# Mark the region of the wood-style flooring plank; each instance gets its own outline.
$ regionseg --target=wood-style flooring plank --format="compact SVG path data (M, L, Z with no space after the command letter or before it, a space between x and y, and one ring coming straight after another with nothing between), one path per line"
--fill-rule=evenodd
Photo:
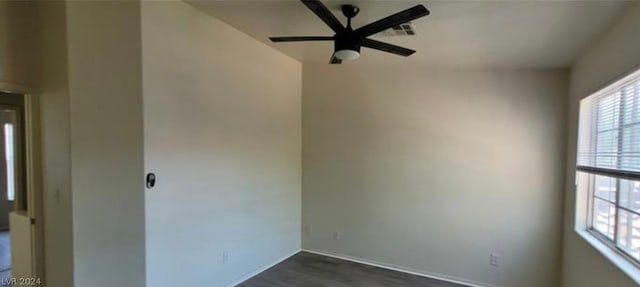
M244 282L238 286L242 287L469 287L466 286L381 268L306 252L301 252Z

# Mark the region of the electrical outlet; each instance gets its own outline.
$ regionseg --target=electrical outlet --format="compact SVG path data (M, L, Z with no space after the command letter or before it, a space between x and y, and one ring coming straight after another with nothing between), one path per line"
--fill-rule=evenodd
M333 235L334 240L339 240L341 238L341 234L338 232L334 232Z
M496 267L500 266L500 254L494 253L493 252L490 256L490 265Z
M222 262L223 264L227 264L229 260L229 255L227 251L224 251L222 254Z
M312 226L308 225L305 225L304 231L305 229L305 234L311 234L313 231Z

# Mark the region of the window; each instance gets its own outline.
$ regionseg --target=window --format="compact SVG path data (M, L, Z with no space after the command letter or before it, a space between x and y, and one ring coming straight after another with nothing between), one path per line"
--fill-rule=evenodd
M6 175L7 183L6 181L7 200L14 201L15 199L15 191L16 185L15 178L15 153L14 128L13 124L6 123L4 126L4 137L5 159Z
M621 254L630 261L640 266L640 71L581 101L580 106L580 128L579 132L577 169L579 173L578 187L587 191L587 220L586 229L593 235Z

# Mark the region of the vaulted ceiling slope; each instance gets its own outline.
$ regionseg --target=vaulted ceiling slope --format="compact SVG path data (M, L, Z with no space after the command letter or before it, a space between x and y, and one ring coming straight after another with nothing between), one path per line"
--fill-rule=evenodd
M372 38L410 48L419 51L409 58L405 58L363 48L362 58L353 63L401 64L416 64L440 67L497 67L520 68L552 68L569 67L591 43L617 20L632 3L620 1L395 1L322 1L344 23L345 19L340 10L341 4L354 4L362 10L353 21L354 29L380 18L418 4L423 4L431 11L431 15L413 22L417 36L388 36L379 33ZM187 1L194 6L259 40L304 63L326 63L334 49L331 42L271 43L267 37L273 36L316 35L332 35L332 31L299 1L291 0L233 1L193 1Z

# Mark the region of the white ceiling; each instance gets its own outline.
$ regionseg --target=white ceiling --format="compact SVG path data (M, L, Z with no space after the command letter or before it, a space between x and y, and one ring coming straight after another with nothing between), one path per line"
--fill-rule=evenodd
M359 62L383 64L405 63L449 67L494 67L547 68L568 67L600 35L616 21L630 3L617 1L437 1L370 0L366 1L324 1L325 5L344 23L345 19L340 10L340 4L354 4L362 10L352 23L355 28L418 4L423 4L431 11L431 15L413 22L419 35L413 37L407 36L389 36L377 35L372 38L417 50L416 54L406 58L364 48ZM187 1L198 8L294 58L306 63L327 63L333 51L333 42L270 43L268 36L317 35L333 35L332 31L299 1L292 0L232 1Z

